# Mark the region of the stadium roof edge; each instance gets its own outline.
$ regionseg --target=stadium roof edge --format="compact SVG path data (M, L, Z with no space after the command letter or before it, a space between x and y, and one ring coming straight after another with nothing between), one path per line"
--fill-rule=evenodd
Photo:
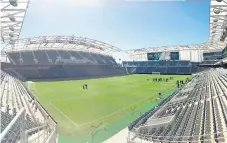
M168 46L152 47L137 49L129 50L125 51L132 54L134 53L136 54L139 53L152 52L156 52L168 50L184 50L217 50L222 49L226 46L227 42L225 39L227 35L227 2L224 0L210 0L210 7L209 16L210 14L209 21L209 37L208 41L205 42L200 44L182 45Z
M217 41L222 41L226 42L227 40L225 40L227 35L227 4L225 0L210 0L210 17L209 21L210 25L209 26L210 38L208 38L212 41L219 40Z
M92 39L84 37L66 36L38 36L40 37L35 37L29 38L19 39L14 42L15 43L10 43L5 46L3 50L7 52L10 52L24 50L30 50L49 49L60 49L77 50L84 51L95 52L105 54L109 54L115 52L119 52L122 50L118 48L107 43Z
M23 23L28 7L30 0L1 0L1 39L1 43L10 43L18 39L20 35L21 29L23 25Z
M135 49L125 51L128 53L142 53L153 52L170 51L188 50L218 50L223 49L226 45L226 43L218 41L219 42L216 42L208 40L209 41L199 44L183 45L164 46L151 47L147 48Z

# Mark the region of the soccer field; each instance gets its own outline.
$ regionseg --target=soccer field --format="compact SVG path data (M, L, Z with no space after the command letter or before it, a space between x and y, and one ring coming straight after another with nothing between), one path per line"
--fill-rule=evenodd
M189 75L129 75L127 76L111 77L105 78L81 80L53 81L34 82L31 87L31 91L52 116L58 123L58 129L60 136L60 142L65 142L68 138L67 142L85 142L89 142L88 135L98 129L100 130L99 134L96 138L96 142L101 142L125 127L142 113L151 108L163 99L168 96L168 94L176 88L176 80L184 80L189 77L192 77ZM171 76L174 78L166 82L153 82L151 78L168 78ZM82 85L87 84L88 86L88 90L83 90ZM159 100L158 96L158 92L164 93ZM70 139L76 139L71 141Z

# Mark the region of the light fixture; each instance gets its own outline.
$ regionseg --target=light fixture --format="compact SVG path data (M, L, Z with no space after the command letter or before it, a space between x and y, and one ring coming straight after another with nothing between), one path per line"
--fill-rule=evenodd
M10 44L14 44L14 40L11 39L9 42Z
M9 17L10 21L15 22L16 20L14 16L15 15L9 15Z
M217 26L213 26L213 28L217 28Z
M5 41L3 36L2 38L1 36L3 43Z
M214 9L214 13L217 14L221 13L220 12L220 10L218 9Z
M10 25L9 28L11 31L14 31L14 29L13 25Z
M218 19L214 19L213 22L218 22Z
M218 2L222 2L222 0L215 0Z
M9 3L13 6L15 7L19 5L18 4L17 0L9 0Z
M11 37L15 36L11 33L9 33L9 36Z

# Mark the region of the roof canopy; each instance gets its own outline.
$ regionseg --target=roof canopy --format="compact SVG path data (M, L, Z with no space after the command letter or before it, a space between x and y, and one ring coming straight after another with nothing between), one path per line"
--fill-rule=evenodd
M135 53L136 54L140 53L155 52L166 51L193 50L220 50L224 48L226 46L227 42L226 38L227 34L227 0L211 0L210 5L210 37L208 41L204 43L192 45L184 45L172 46L152 47L147 48L135 49L127 51L127 52L131 54Z
M210 7L210 40L213 41L227 41L225 40L227 33L227 29L226 25L227 19L227 4L225 0L211 0Z
M1 41L9 43L4 50L13 50L37 48L51 48L52 45L55 48L65 48L78 49L78 45L83 45L87 49L91 49L102 52L105 51L120 51L120 49L102 42L96 40L85 38L80 37L60 36L39 37L17 40L20 34L21 28L23 24L24 17L28 6L29 0L1 0L1 13L2 11L1 20L2 25L1 30ZM204 43L195 45L187 45L171 46L153 47L138 49L134 49L126 52L132 53L153 52L172 50L172 51L181 50L219 50L225 47L227 42L226 38L227 34L227 0L211 0L210 5L210 37L208 41ZM101 47L100 49L97 47Z
M1 42L5 43L6 42L12 43L16 40L17 40L20 34L21 28L23 24L23 20L28 6L29 0L1 0L1 38Z
M95 52L105 54L111 54L111 53L120 51L122 51L114 46L107 44L103 42L87 38L70 36L44 36L42 37L38 37L23 39L18 40L13 44L8 44L4 49L4 51L9 52L23 50L29 50L48 49L60 49L71 50L84 51Z
M211 41L210 40L206 42L201 44L187 45L181 45L169 46L153 47L137 49L135 49L127 51L127 52L131 54L136 53L134 54L142 53L157 52L172 51L189 50L199 50L212 51L221 50L227 45L224 42L216 41L217 42Z

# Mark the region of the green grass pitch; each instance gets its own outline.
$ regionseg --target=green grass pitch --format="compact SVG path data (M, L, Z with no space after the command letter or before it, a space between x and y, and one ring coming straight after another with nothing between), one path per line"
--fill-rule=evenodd
M101 142L121 129L125 127L132 121L138 117L144 110L140 110L141 107L145 106L149 109L154 105L161 101L161 99L158 100L158 92L165 93L172 91L176 88L176 80L184 80L192 76L188 75L149 75L144 74L142 75L131 75L115 77L101 78L97 79L77 80L57 81L53 81L33 82L31 91L58 123L58 130L61 138L71 138L76 140L70 142L74 142L78 141L75 138L85 136L77 142L87 142L86 141L90 132L96 130L96 127L101 128L108 127L110 130L108 134L97 142ZM169 78L170 76L174 77L173 80L169 80L168 82L153 82L152 78L156 77ZM82 87L83 83L88 85L88 90L83 90ZM125 119L121 124L119 123L120 119ZM161 98L168 97L163 95ZM99 135L103 136L104 132ZM126 120L126 114L128 117Z

